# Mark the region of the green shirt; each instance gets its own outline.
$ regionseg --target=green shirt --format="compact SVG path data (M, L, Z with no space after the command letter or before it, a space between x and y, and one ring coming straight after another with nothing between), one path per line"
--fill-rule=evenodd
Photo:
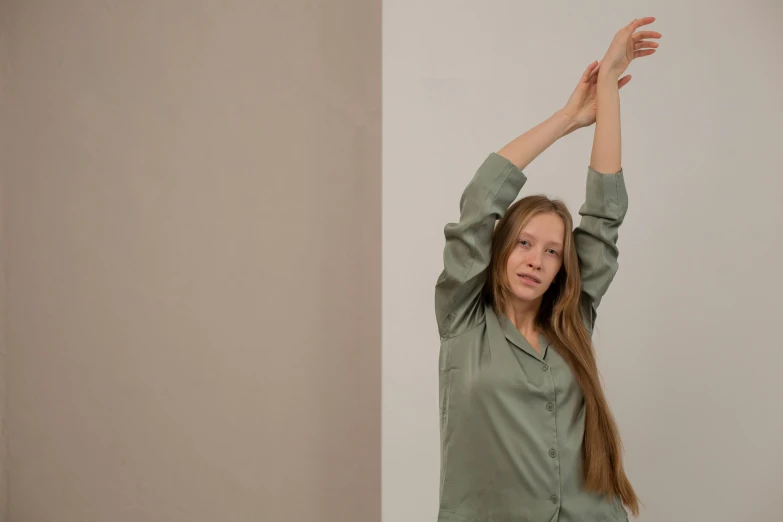
M445 225L444 266L435 286L435 308L440 337L439 380L441 436L441 470L439 522L604 522L629 520L618 496L613 502L583 489L584 396L569 366L542 334L539 355L504 314L498 315L482 299L495 223L513 203L527 179L521 170L502 156L492 153L483 163L460 197L460 221ZM617 232L627 210L627 197L622 170L615 174L600 174L588 166L586 200L579 211L581 222L573 231L579 262L582 285L582 317L592 335L597 308L618 268Z

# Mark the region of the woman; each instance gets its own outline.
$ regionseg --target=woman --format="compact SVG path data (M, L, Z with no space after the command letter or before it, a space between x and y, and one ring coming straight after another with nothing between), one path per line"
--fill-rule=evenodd
M619 91L632 77L620 77L633 59L653 54L658 44L644 39L661 37L660 32L635 30L656 20L652 17L635 20L616 34L601 62L590 64L565 107L485 160L461 196L459 221L445 226L444 268L437 282L435 294L436 315L440 334L441 474L439 522L573 522L628 521L625 507L637 517L640 503L623 469L620 437L600 382L591 339L598 306L618 268L618 231L628 207L621 162ZM512 204L527 179L522 170L558 138L596 122L596 128L587 179L586 201L580 209L581 223L572 231L572 218L564 203L535 194Z

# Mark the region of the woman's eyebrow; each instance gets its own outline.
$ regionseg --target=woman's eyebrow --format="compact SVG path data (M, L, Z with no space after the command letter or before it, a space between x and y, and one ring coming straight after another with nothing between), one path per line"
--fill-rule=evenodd
M538 239L535 235L522 231L524 232L520 232L520 237L522 236L526 236L531 238L535 240L539 240ZM562 248L563 246L561 242L553 241L551 241L547 243L547 244L556 246Z

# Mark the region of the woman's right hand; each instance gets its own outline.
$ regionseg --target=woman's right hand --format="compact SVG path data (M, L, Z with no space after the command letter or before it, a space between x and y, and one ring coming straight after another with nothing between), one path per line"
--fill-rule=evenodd
M597 109L596 96L596 85L602 64L595 61L584 71L579 82L562 111L567 116L569 121L573 123L574 128L578 129L592 125L596 120ZM631 79L631 75L627 75L619 80L617 84L619 89L626 85Z
M636 29L642 26L647 25L655 21L655 17L646 17L644 18L636 19L616 33L604 57L601 61L601 72L614 74L619 78L630 64L633 59L654 54L659 43L645 40L647 38L661 38L661 34L654 31L643 31L635 34Z

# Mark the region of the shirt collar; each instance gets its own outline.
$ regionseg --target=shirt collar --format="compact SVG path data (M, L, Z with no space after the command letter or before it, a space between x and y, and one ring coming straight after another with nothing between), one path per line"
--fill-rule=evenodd
M505 314L499 314L498 319L505 336L508 341L518 348L524 351L536 359L543 361L546 357L550 342L543 333L539 333L539 344L541 351L541 355L536 351L511 321Z

